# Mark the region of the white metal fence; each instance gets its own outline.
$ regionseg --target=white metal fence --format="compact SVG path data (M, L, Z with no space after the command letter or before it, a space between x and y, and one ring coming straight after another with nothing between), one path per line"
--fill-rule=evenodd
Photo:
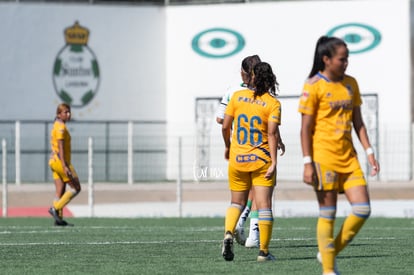
M165 121L74 121L67 124L72 138L72 161L80 177L84 182L88 177L88 137L93 137L94 164L95 170L94 179L103 182L127 182L131 183L135 181L161 181L166 179L165 174L166 166L165 162L167 150L166 146ZM0 138L7 140L7 180L18 183L25 182L48 182L52 180L51 173L48 163L50 152L50 132L53 122L47 121L0 121Z
M205 126L195 127L198 131L192 135L180 136L166 136L166 121L75 121L67 123L72 137L72 161L82 183L90 180L89 167L94 166L93 180L100 182L112 182L129 183L171 181L182 180L208 181L225 180L227 176L227 163L223 155L223 144L220 126L212 119L195 121ZM2 172L3 177L9 182L21 183L52 182L51 172L48 163L50 153L49 134L53 122L37 121L0 121L0 139L7 141L7 157L3 156L7 169ZM376 95L364 95L363 113L372 143L381 164L381 172L377 178L368 178L368 180L411 180L413 163L411 133L389 128L379 130ZM300 125L300 117L297 113L297 98L281 97L283 112L281 131L286 148L286 154L278 159L278 176L279 180L300 181L302 176L301 151L299 132L299 127L285 127L289 125ZM359 154L362 167L368 175L366 157L357 138L354 136L354 144ZM89 137L93 138L93 145L89 145ZM93 153L93 157L89 158L89 148ZM393 143L392 147L380 145Z

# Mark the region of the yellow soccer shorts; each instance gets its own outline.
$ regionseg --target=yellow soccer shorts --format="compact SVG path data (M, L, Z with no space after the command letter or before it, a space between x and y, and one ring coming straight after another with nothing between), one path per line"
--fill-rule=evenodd
M260 186L271 187L275 185L276 181L276 176L272 177L271 179L267 179L264 177L271 163L269 163L254 171L241 171L236 169L229 164L228 171L229 185L229 189L233 191L243 191L250 190L252 186Z
M319 163L314 162L314 165L317 177L317 181L314 186L315 191L329 191L336 190L340 193L342 193L346 190L352 187L359 186L366 186L367 184L362 169L358 169L350 173L339 173Z
M69 182L70 180L70 178L66 176L62 165L60 160L55 158L51 158L49 161L49 165L52 171L52 175L54 180L60 179L64 182ZM72 164L69 164L69 168L72 174L73 179L74 178L77 178L78 176Z

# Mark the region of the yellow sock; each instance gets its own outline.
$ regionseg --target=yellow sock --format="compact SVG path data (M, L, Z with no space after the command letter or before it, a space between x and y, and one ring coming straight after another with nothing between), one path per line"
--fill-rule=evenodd
M323 273L334 272L335 256L336 256L335 251L335 247L333 237L333 233L335 220L321 217L319 216L317 226L317 233L318 247L322 257L322 263Z
M336 255L337 254L342 250L351 242L353 238L359 231L365 222L366 218L355 216L354 214L350 214L345 220L335 240Z
M227 209L226 213L225 222L225 234L228 230L229 231L232 233L234 232L236 225L241 214L241 212L243 208L241 205L235 204L231 204Z
M58 211L62 210L64 206L68 204L75 195L74 193L70 191L66 191L63 195L58 201L54 203L54 208Z
M269 245L272 235L273 221L273 217L272 210L270 209L260 209L258 210L259 216L258 225L259 229L260 249L261 250L267 254L269 251Z
M56 210L56 206L59 200L58 198L55 198L53 202L53 206Z
M58 215L62 220L63 216L63 208L59 210L57 210ZM56 206L58 203L59 199L55 199L53 202L53 206L56 210Z

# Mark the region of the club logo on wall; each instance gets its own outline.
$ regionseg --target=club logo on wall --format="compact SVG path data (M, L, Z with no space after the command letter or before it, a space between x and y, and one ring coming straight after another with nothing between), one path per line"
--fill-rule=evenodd
M53 79L55 90L61 100L73 107L82 107L87 105L93 99L97 92L99 84L99 67L94 53L87 45L89 37L89 30L81 25L76 21L73 26L67 27L64 31L66 45L58 52L53 69Z
M328 31L327 36L335 36L343 39L347 44L350 54L357 54L365 52L371 50L380 44L381 40L381 33L377 30L371 26L365 24L355 23L350 23L337 26Z
M192 49L198 54L204 57L213 58L225 58L233 55L239 52L244 48L245 44L245 40L241 34L233 30L221 28L211 28L213 29L208 29L197 34L192 40Z

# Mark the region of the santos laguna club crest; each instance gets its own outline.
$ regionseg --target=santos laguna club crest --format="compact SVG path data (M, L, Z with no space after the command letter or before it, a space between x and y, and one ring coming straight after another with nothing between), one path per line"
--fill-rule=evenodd
M99 84L99 67L95 56L91 49L87 46L89 35L89 30L79 25L76 21L73 26L66 28L64 32L66 44L59 52L54 63L53 74L53 78L55 89L59 97L65 102L69 104L73 107L82 107L88 104L96 95Z

